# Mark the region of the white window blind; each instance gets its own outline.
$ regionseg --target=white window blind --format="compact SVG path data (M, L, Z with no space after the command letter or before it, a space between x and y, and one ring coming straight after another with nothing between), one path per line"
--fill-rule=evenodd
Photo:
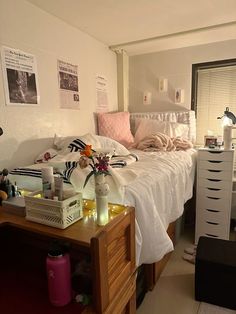
M222 116L224 111L226 107L230 107L228 109L236 115L236 66L225 66L227 67L222 67L206 69L202 69L198 70L197 104L197 110L196 114L197 120L197 139L196 137L197 144L204 145L204 136L212 132L214 136L222 135L223 131L221 123L221 120L217 119L217 117Z

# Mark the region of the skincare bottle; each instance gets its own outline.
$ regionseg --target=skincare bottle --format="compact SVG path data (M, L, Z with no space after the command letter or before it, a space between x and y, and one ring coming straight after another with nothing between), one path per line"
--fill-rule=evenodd
M59 177L55 177L54 179L55 183L55 196L58 197L58 200L61 201L63 200L63 178Z
M53 199L55 187L54 186L54 180L53 171L53 167L46 167L41 169L42 173L42 185L43 197L49 199Z

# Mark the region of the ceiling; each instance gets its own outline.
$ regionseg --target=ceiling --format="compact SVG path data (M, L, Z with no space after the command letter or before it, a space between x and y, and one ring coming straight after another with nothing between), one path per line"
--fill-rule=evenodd
M113 49L125 49L129 55L134 55L170 49L190 46L227 40L236 39L236 0L125 0L26 0L36 6L88 34L107 45Z

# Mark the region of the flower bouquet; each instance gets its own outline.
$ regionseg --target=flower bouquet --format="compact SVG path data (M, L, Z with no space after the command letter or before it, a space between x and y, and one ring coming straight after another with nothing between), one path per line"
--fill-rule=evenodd
M84 183L84 188L92 175L96 176L101 175L110 175L109 171L108 170L110 157L109 154L103 152L99 153L92 149L92 145L86 145L84 149L80 151L81 156L79 160L79 165L81 169L83 169L89 166L90 166L92 170L91 171L86 178L85 182Z
M109 219L108 210L108 201L107 196L109 192L109 185L104 180L105 175L110 175L108 168L109 168L109 162L110 158L109 154L103 152L99 153L93 150L91 145L86 145L84 149L80 152L81 156L79 160L79 165L81 169L83 169L89 166L91 167L91 171L87 176L84 183L84 188L89 180L94 174L95 184L96 203L97 219L97 225L103 225L107 223Z

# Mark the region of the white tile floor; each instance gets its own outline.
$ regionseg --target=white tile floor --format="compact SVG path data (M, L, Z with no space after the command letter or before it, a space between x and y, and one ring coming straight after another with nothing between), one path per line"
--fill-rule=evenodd
M236 311L226 309L205 303L200 304L200 302L195 301L194 294L194 279L195 265L183 260L184 249L194 244L194 229L187 229L181 236L170 259L163 272L153 291L147 292L143 302L137 310L137 314L227 314L236 313ZM236 240L236 232L231 232L230 240Z

